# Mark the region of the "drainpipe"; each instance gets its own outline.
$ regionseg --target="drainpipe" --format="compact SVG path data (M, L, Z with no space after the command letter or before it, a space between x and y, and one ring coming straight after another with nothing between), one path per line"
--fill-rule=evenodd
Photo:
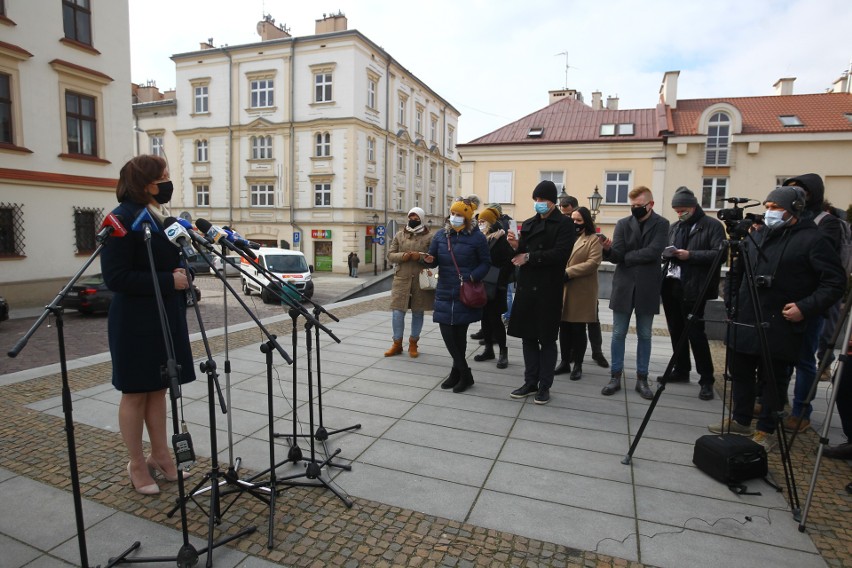
M385 182L384 217L383 223L386 229L388 224L388 202L390 198L390 172L388 156L390 113L391 115L390 104L390 56L388 55L386 59L386 86L385 119L385 139L384 150ZM387 256L385 252L383 262L383 270L387 271ZM386 244L389 236L386 232ZM374 264L379 261L374 257ZM374 233L373 238L377 238Z
M301 234L298 250L302 252L305 235L305 231L296 223L295 216L295 203L296 167L294 162L295 158L295 130L294 126L295 116L295 45L297 38L291 38L290 63L290 77L289 142L290 182L289 180L290 192L290 225Z
M232 132L233 116L232 83L233 83L233 64L231 55L226 47L223 47L223 52L228 59L228 73L229 77L228 86L228 102L229 106L228 119L228 164L226 184L228 191L229 225L234 227L233 210L233 194L232 181L233 177L232 173L233 163L233 130Z

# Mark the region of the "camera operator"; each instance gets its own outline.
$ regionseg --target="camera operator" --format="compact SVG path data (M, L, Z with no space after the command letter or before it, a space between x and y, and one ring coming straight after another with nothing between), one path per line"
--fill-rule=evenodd
M726 302L732 304L730 292L738 288L734 319L739 325L729 336L728 347L731 351L729 363L733 398L732 421L726 420L708 427L711 432L718 433L729 430L732 434L749 435L769 451L772 445L769 435L775 431L774 411L781 402L774 396L770 385L764 385L764 403L754 433L751 426L758 376L774 379L778 398L782 400L789 381L787 370L798 358L807 321L819 316L842 296L846 282L838 254L829 246L811 219L801 217L805 207L805 194L799 187L776 187L766 198L765 228L756 233L754 241L744 240L738 262L748 263L754 276L753 284L763 321L759 323L749 290L750 283L743 277L746 270L734 270L729 278ZM770 370L764 369L756 325L765 325Z

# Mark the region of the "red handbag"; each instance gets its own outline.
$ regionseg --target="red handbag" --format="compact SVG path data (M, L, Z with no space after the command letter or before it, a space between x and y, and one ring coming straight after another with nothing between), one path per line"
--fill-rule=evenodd
M458 274L460 283L459 292L460 300L465 306L476 309L481 308L486 304L488 300L485 285L481 282L475 282L471 281L465 282L459 269L450 244L450 238L448 235L447 240L448 248L453 262Z

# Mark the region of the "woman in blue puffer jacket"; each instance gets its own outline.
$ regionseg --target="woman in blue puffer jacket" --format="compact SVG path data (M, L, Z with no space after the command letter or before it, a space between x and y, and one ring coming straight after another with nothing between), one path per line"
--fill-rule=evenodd
M457 393L467 390L474 382L471 371L465 358L467 331L470 323L481 320L482 308L471 308L463 304L459 299L460 277L467 282L479 282L484 278L490 268L490 254L486 239L473 222L474 205L467 198L453 203L448 223L434 236L427 256L423 259L428 266L439 266L439 275L434 304L433 321L439 324L443 340L453 360L452 372L440 386L445 389L451 388Z

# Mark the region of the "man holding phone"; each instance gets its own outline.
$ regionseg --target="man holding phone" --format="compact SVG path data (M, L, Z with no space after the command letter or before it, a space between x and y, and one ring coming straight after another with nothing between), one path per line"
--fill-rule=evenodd
M690 357L690 347L700 379L699 399L704 400L713 400L714 368L705 329L704 312L707 300L718 298L719 281L721 265L713 266L720 246L725 237L722 223L706 215L692 191L683 185L675 191L671 205L678 219L669 229L668 245L663 251L663 281L661 291L662 301L672 345L675 350L687 326L688 316L695 310L695 317L688 329L688 344L676 355L675 364L671 375L665 378L667 382L689 382L691 366ZM702 297L701 293L709 277L710 282L707 294Z

